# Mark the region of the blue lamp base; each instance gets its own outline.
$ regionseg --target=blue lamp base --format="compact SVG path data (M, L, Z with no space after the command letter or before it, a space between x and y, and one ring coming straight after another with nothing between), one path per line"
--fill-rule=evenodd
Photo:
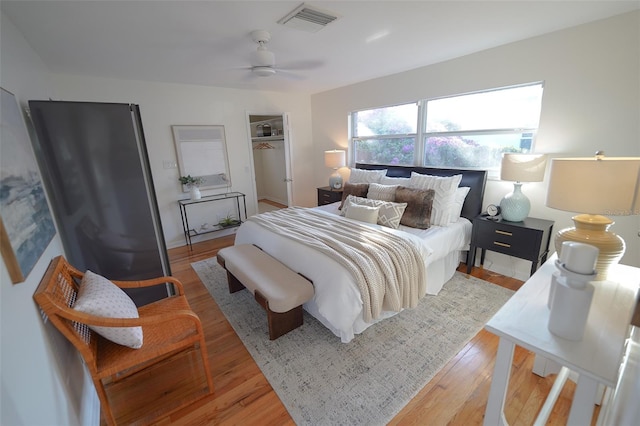
M336 171L333 175L330 176L329 185L331 189L341 189L343 185L343 179L341 175Z
M522 193L521 188L522 184L517 181L514 185L514 189L512 193L506 195L500 202L501 213L503 220L514 222L519 222L524 220L528 215L530 211L530 200Z

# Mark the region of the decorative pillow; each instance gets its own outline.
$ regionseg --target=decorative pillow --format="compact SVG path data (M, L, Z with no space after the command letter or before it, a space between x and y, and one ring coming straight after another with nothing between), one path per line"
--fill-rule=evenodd
M139 318L137 307L131 299L123 290L107 279L90 271L86 271L79 288L77 299L73 307L77 311L97 316L112 318ZM115 343L137 349L143 345L143 336L142 327L108 327L90 326L91 329L105 338Z
M354 183L379 183L382 178L386 175L387 170L368 170L353 168L351 168L351 173L349 178L349 182Z
M353 184L355 183L346 182L344 185L341 203L338 209L341 210L345 203L346 198L350 195L361 197L365 197L367 196L369 184L367 183Z
M367 198L371 199L375 199L385 201L395 201L395 191L398 185L383 185L376 183L370 183L368 191Z
M407 206L406 203L400 203L377 200L352 196L354 195L349 195L347 198L349 205L345 204L345 207L341 213L341 215L345 216L346 212L350 206L354 204L359 205L365 205L375 207L379 207L379 210L377 223L381 225L396 229L399 227L401 219Z
M464 202L470 190L470 187L457 187L454 197L454 204L452 210L451 223L455 223L461 215L462 210Z
M398 177L393 177L383 176L380 182L378 183L385 185L393 185L409 187L410 185L410 178Z
M424 175L412 172L410 187L418 189L433 189L435 193L432 209L431 225L446 226L451 222L451 218L453 214L453 208L455 192L462 178L462 174L449 177L443 177L428 175Z
M350 200L346 202L350 205L346 209L345 217L363 222L376 224L378 219L379 211L380 207L372 207L364 205L353 204Z
M424 190L399 186L396 190L396 202L406 202L407 206L400 222L403 225L420 229L429 229L431 222L432 205L435 193L433 189Z

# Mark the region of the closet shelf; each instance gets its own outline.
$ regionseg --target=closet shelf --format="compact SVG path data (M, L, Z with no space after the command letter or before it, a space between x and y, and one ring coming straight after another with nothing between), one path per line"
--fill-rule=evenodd
M281 135L275 135L277 136L257 137L253 137L251 138L252 142L256 142L273 141L283 141L285 136Z

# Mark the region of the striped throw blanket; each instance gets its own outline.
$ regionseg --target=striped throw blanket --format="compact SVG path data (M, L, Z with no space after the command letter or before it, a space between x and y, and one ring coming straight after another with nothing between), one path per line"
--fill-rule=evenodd
M425 258L428 254L418 242L334 215L320 213L311 209L293 207L250 217L247 219L273 232L314 248L335 260L347 269L353 277L362 295L364 320L368 322L378 318L382 311L399 311L404 308L414 308L426 292L426 281Z

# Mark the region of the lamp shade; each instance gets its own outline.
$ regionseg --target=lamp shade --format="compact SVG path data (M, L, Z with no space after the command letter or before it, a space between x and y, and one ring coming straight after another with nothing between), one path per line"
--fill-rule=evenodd
M572 218L575 226L558 231L554 243L559 256L561 256L563 242L574 241L591 245L600 249L596 265L599 280L606 278L610 266L617 263L622 257L625 251L625 243L622 238L608 229L614 222L605 216L640 215L640 157L620 158L607 158L599 151L594 158L572 158L552 159L551 164L546 206L556 209L581 213Z
M549 184L546 202L547 206L556 209L573 212L604 215L609 216L632 215L640 215L640 157L619 158L609 157L593 158L564 158L551 160Z
M505 153L502 158L501 169L501 180L519 182L538 182L543 181L546 167L547 158L545 154L525 154Z
M325 166L329 168L337 169L346 165L346 152L343 150L330 150L324 152Z

